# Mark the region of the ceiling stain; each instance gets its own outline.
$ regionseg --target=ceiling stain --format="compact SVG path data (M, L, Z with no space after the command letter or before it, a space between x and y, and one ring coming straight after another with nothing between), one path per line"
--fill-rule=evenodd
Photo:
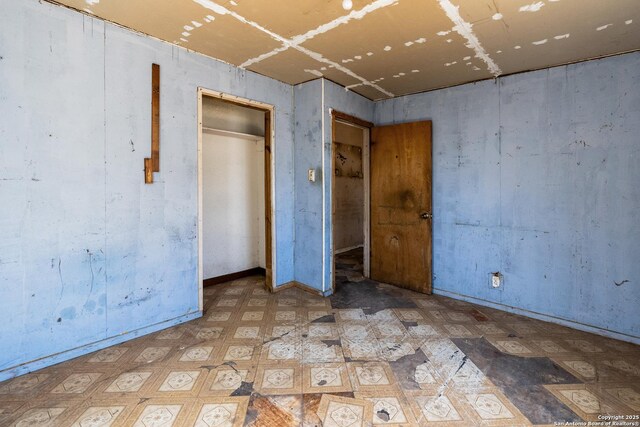
M340 0L179 0L161 2L146 0L47 0L98 17L249 70L293 85L323 76L372 100L383 99L447 87L509 74L581 61L640 49L640 0L616 0L615 4L599 0L355 0L350 11L343 10Z

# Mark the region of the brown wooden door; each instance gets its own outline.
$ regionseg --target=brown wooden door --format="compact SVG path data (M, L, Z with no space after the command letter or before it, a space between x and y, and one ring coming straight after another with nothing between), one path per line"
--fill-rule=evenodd
M371 141L370 175L371 224L370 276L374 280L395 285L423 293L432 293L432 121L419 122L377 127L372 128Z

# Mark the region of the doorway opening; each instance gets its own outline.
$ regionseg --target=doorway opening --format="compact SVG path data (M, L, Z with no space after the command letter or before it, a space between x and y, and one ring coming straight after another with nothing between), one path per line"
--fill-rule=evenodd
M202 89L198 89L198 187L199 203L198 226L199 260L200 310L203 306L202 287L258 274L265 275L265 287L271 291L274 265L273 232L272 143L272 106Z
M332 114L332 169L333 173L331 190L332 204L332 287L334 293L342 280L357 281L369 276L369 142L371 123L334 110Z
M362 292L361 285L381 283L428 294L432 293L432 122L427 121L380 126L376 126L351 116L332 111L332 164L333 174L331 190L332 210L332 283L334 294L342 286L350 292Z

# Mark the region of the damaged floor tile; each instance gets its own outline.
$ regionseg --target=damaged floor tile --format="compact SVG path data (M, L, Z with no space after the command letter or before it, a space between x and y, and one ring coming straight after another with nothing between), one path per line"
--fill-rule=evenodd
M323 394L317 411L317 415L322 422L322 427L364 427L372 424L372 403L365 399L348 398L336 396L329 394Z

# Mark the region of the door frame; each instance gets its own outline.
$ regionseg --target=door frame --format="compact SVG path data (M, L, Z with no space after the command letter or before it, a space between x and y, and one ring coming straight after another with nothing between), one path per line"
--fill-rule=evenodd
M264 138L265 170L265 257L267 268L267 276L265 282L265 286L269 291L273 292L276 273L276 250L275 203L275 161L273 153L275 131L274 127L275 107L272 105L204 88L198 86L197 93L197 127L198 131L197 152L198 215L197 220L198 260L199 311L203 311L203 184L203 166L202 153L203 131L203 116L202 105L203 97L207 96L238 105L259 110L265 112L265 133ZM269 275L269 266L272 271Z
M335 139L335 130L337 122L362 129L363 133L362 162L363 166L364 194L364 212L363 231L364 237L363 260L363 273L364 277L369 277L370 269L370 257L368 256L370 249L370 140L371 130L374 126L372 123L354 116L332 109L331 110L331 186L330 191L331 213L330 260L332 293L335 293L335 256L334 236L335 230L334 226L335 212L334 201L335 179L335 155L333 151L333 146Z

